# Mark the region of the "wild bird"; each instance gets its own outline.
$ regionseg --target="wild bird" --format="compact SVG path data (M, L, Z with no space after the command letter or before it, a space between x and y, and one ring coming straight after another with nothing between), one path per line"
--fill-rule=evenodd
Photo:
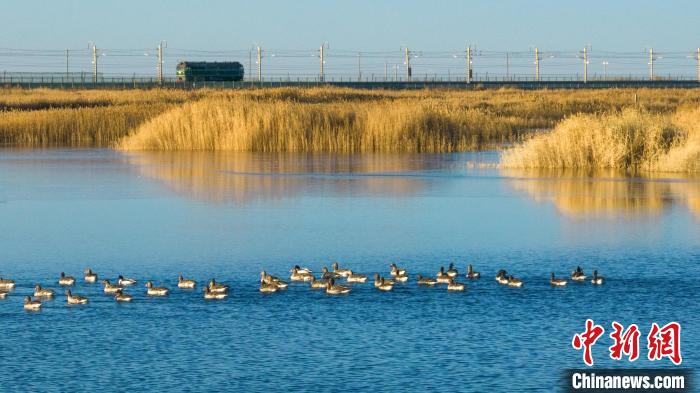
M458 270L455 268L453 263L450 263L446 272L449 277L454 278L458 275Z
M417 277L417 281L418 285L427 286L433 286L437 284L437 281L434 279L426 277L424 277L420 274L418 274Z
M469 279L479 279L480 277L480 273L478 272L473 271L473 267L472 264L468 264L467 268L467 272L466 277Z
M123 289L120 289L115 292L114 293L114 297L115 301L119 303L124 302L130 302L133 300L133 296L123 293Z
M148 296L164 296L168 295L169 291L170 290L164 287L159 287L153 286L152 282L151 281L147 281L145 285L147 289L146 293L147 293Z
M510 287L514 287L518 288L522 287L523 283L522 280L516 278L509 274L507 284Z
M441 266L440 269L436 275L436 282L445 284L449 283L449 282L451 278L445 271L444 266Z
M563 286L567 285L568 281L565 279L559 279L555 278L555 273L553 272L551 272L550 281L550 285L555 286Z
M10 279L5 279L0 276L0 289L4 290L9 292L13 290L15 286L15 281Z
M394 276L405 276L407 273L406 269L400 268L394 263L391 263L390 265L391 271L391 275Z
M67 304L72 305L88 304L88 298L86 297L81 296L73 295L70 289L66 289L66 294Z
M291 272L290 279L292 281L310 281L313 277L312 275L304 270L302 270L298 265L293 268Z
M313 289L324 289L326 288L329 281L330 280L324 279L317 280L315 277L312 276L312 280L310 282L310 288Z
M583 270L580 266L577 266L576 270L574 270L571 274L571 278L572 280L577 282L581 282L585 281L586 277L586 276Z
M196 284L196 281L191 279L185 279L181 273L178 277L178 288L185 289L191 289L195 288Z
M507 271L503 269L501 269L497 272L496 279L496 280L499 284L506 285L508 284L508 278Z
M261 280L260 283L259 291L263 293L273 293L278 291L279 287L273 283L269 281L263 280Z
M452 279L448 282L447 286L447 290L450 291L464 291L465 287L464 283L460 283L453 280L455 279Z
M71 276L66 276L64 272L60 272L60 277L58 281L58 284L62 286L73 286L75 283L75 278Z
M5 299L6 299L7 296L9 292L8 292L4 290L0 290L0 300Z
M327 268L327 267L324 266L321 270L322 275L321 278L325 280L336 279L334 278L339 278L341 277L339 273L329 271Z
M117 283L122 286L129 286L134 285L138 282L135 279L131 278L126 278L119 274Z
M34 288L34 297L49 298L53 297L55 292L51 289L43 288L40 284L36 284Z
M352 273L350 275L346 276L346 279L348 283L362 283L366 282L368 276L364 274L360 274Z
M390 291L393 289L394 285L392 282L390 282L383 278L381 278L378 285L375 285L379 290L384 291Z
M229 288L229 286L225 284L217 283L215 279L213 277L209 282L207 286L210 292L215 293L227 293Z
M333 272L337 274L341 277L346 277L354 273L352 271L351 269L340 269L339 266L339 262L335 262L332 264Z
M393 277L392 281L395 283L404 283L408 281L408 275L397 275Z
M348 294L350 292L350 288L342 285L336 284L334 279L331 279L328 283L326 288L326 292L327 294L336 295Z
M37 311L41 309L42 305L41 301L39 300L34 300L29 296L25 296L24 302L23 305L24 310L33 311Z
M204 289L204 298L208 300L220 300L225 299L228 295L228 293L224 292L220 292L218 293L212 292L208 286L207 285Z
M379 273L375 273L374 276L374 286L378 288L381 285L382 281L385 283L389 284L394 285L395 283L394 279L387 279L380 276Z
M294 268L291 269L290 272L291 273L296 269L298 273L307 274L312 274L313 272L310 268L306 267L302 267L298 265L295 265Z
M111 284L109 280L105 279L103 281L102 279L103 289L104 293L109 294L113 294L124 289L124 286L119 284Z
M288 283L278 278L278 277L267 274L265 271L262 271L260 275L261 277L261 283L264 282L267 284L274 285L279 289L285 289L288 287Z
M87 268L84 272L84 281L88 283L95 283L98 279L98 275L95 273L89 268Z
M596 270L594 270L592 280L591 278L591 283L595 285L601 285L604 283L604 279L602 276L598 275L598 271Z

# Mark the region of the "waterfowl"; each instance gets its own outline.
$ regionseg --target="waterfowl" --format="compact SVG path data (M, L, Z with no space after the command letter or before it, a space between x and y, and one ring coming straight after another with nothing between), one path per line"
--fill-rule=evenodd
M122 286L127 286L134 285L138 282L134 279L130 278L126 278L119 274L117 283Z
M115 293L114 297L116 302L130 302L133 300L133 296L126 294L123 293L122 289L118 289Z
M438 283L442 283L446 284L450 282L451 277L446 273L443 266L441 266L439 271L436 275L436 282Z
M26 296L24 300L24 302L23 306L24 310L35 311L41 310L42 304L40 300L32 300L30 296Z
M467 268L467 272L466 277L469 279L479 279L480 277L480 273L478 272L473 271L473 267L472 264L468 264Z
M450 263L448 267L447 274L449 276L453 278L457 276L458 274L458 270L455 268L453 263Z
M67 303L71 305L83 304L87 304L89 300L85 297L81 296L74 296L69 288L66 291Z
M13 280L8 279L4 279L0 276L0 289L7 291L11 291L14 289L15 285L15 281Z
M196 281L191 279L186 279L180 274L178 277L178 287L182 289L190 289L195 288L196 284Z
M362 283L366 282L367 278L367 276L368 275L351 273L351 274L346 277L348 283Z
M571 273L571 278L572 280L577 282L581 282L585 281L586 277L586 276L583 270L580 266L577 266L576 270Z
M154 287L151 281L149 281L144 285L147 289L147 295L152 296L166 296L169 292L168 288L162 287Z
M259 291L263 293L273 293L278 291L279 287L273 283L264 281L265 280L261 280L260 284Z
M597 285L601 285L604 283L604 279L603 277L598 275L598 271L596 270L594 270L593 275L591 282L592 284Z
M350 288L347 287L342 285L335 284L335 283L334 279L331 279L328 283L326 289L326 293L328 294L335 295L346 294L350 292Z
M382 280L383 281L388 284L394 285L395 283L394 279L387 279L383 278L377 273L375 273L374 276L374 286L378 288L381 284Z
M500 270L499 270L496 276L496 280L499 284L506 285L508 284L508 276L506 270L502 269Z
M54 296L54 292L52 289L42 288L40 284L36 284L34 290L34 297L40 297L49 298Z
M208 300L219 300L224 299L229 295L226 293L217 293L213 292L208 288L210 287L205 287L204 290L204 298Z
M75 278L71 276L66 276L64 272L60 272L60 277L58 281L59 285L66 286L71 286L75 284Z
M215 279L212 278L209 282L207 286L211 293L227 293L229 288L229 286L225 284L221 284L216 282Z
M417 281L418 285L431 286L433 286L437 284L437 280L433 279L421 276L423 275L418 274L417 277Z
M276 286L279 289L284 289L288 287L288 283L278 278L278 277L267 274L264 270L261 273L261 283L263 282L267 284L271 284Z
M111 284L108 279L103 279L102 283L104 287L104 293L111 294L115 293L122 290L125 286L117 284Z
M387 281L383 278L382 277L378 285L376 286L379 290L384 291L391 291L393 288L393 284Z
M333 271L335 273L342 277L346 277L354 273L349 269L340 269L339 266L338 262L334 262L332 265Z
M295 266L292 270L290 277L291 282L292 281L310 281L313 277L311 274L301 270L298 266Z
M84 271L84 281L88 283L94 283L97 281L98 277L99 276L95 273L89 268Z
M449 281L447 285L447 290L450 291L462 291L465 289L465 285L463 283L455 282L453 278L452 280Z
M298 273L307 274L312 274L312 270L310 268L304 267L300 267L299 265L295 265L294 268L289 272L291 273L296 269Z
M397 275L393 277L392 281L396 282L400 282L403 283L408 281L408 276L406 275Z
M6 298L8 294L9 293L3 290L0 290L0 300Z
M405 276L407 273L406 269L398 268L398 267L395 263L391 263L390 265L391 269L391 275L394 276Z
M331 272L324 266L321 271L322 275L321 279L328 280L338 278L341 276L339 274L335 272Z
M554 272L551 272L550 283L550 285L555 286L563 286L567 285L567 280L565 279L559 279L555 278L555 276Z
M315 279L316 278L312 276L312 278L310 282L310 285L311 289L324 289L326 288L329 281L324 279L319 280Z
M510 287L518 287L516 288L522 287L523 283L522 280L516 278L511 275L509 275L507 281L507 285Z

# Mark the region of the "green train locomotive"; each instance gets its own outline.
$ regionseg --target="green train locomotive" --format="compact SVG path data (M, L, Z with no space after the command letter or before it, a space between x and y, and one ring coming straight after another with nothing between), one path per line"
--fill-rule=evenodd
M176 72L177 82L198 82L221 81L241 81L244 77L244 68L242 64L238 62L201 62L183 61L177 64Z

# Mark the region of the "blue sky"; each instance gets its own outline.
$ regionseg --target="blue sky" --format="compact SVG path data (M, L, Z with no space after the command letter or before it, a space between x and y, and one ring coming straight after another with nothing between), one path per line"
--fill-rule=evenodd
M568 49L590 44L595 48L614 50L636 50L651 46L670 50L691 49L700 46L699 27L700 1L516 1L512 0L496 1L371 1L367 0L337 1L308 0L286 1L257 0L253 1L159 0L137 1L24 0L4 2L0 41L1 47L46 49L83 48L91 39L104 47L121 48L151 47L162 38L168 40L170 46L182 48L248 48L254 41L271 48L300 48L315 47L327 40L332 48L375 50L393 49L405 45L425 50L462 48L468 41L488 49L525 49L534 45L545 48Z

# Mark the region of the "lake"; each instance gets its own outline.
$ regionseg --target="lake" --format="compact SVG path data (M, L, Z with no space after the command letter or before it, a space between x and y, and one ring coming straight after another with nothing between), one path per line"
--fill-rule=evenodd
M700 179L680 176L628 176L612 173L502 171L496 168L498 153L345 155L208 153L122 153L109 150L4 150L0 151L0 275L17 280L18 287L0 305L0 388L29 391L115 390L356 391L549 391L558 389L562 370L584 367L580 354L570 343L589 317L607 330L593 351L596 367L673 367L669 360L647 361L645 337L651 323L681 322L683 367L698 368L700 348ZM360 273L388 275L391 261L407 269L412 279L385 294L370 284L353 284L350 295L333 297L296 283L276 294L260 294L257 287L260 270L284 277L295 263L317 271L335 261ZM633 363L611 360L608 355L610 322L637 323L642 331L640 359ZM415 274L431 275L451 262L464 274L468 262L483 274L480 280L468 281L465 292L448 293L444 288L417 287ZM129 304L118 304L97 285L82 282L82 270L89 267L112 281L120 274L140 280L127 291L136 298ZM202 282L212 277L231 286L231 296L225 301L204 301L200 286L193 292L176 288L179 273ZM590 274L595 268L607 279L604 286L571 283L562 289L549 286L550 271L564 278L579 264ZM22 300L37 282L60 293L39 312L23 312ZM72 292L89 297L89 305L68 307L56 280L62 271L80 278ZM501 267L525 281L521 289L498 285L493 277ZM147 280L172 288L168 298L147 298L143 284Z

